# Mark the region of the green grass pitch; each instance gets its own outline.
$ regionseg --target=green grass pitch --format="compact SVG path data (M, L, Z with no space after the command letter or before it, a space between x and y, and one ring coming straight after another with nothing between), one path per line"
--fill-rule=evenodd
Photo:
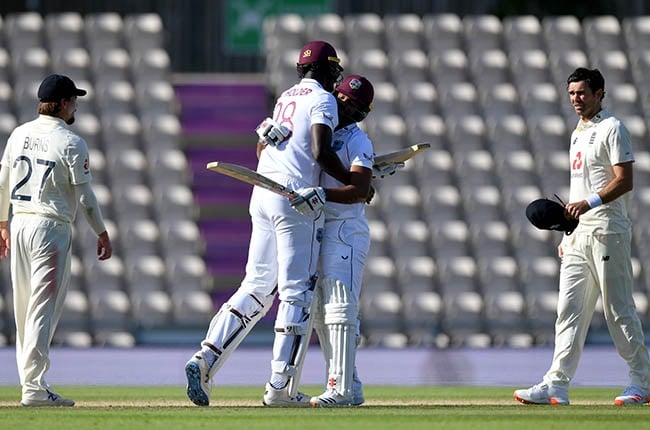
M364 387L366 402L363 406L346 408L269 409L261 405L262 387L214 387L211 407L199 408L190 403L185 396L184 387L80 387L61 387L56 389L65 396L75 399L77 405L72 408L23 408L19 406L20 392L19 387L0 387L0 429L46 428L51 429L112 429L129 430L152 429L296 429L300 430L339 429L371 430L390 429L511 429L523 430L532 428L584 430L623 428L650 428L650 406L632 407L613 407L613 399L621 388L574 388L570 389L571 407L519 405L512 397L513 388L495 387L389 387L372 386ZM304 392L317 393L317 387L305 387Z

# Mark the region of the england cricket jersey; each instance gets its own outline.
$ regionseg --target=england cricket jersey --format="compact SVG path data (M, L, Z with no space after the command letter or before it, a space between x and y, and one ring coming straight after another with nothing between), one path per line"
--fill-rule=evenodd
M372 170L374 156L374 152L372 144L366 133L359 128L356 124L351 124L335 132L332 141L332 145L343 165L348 169L352 166L361 166ZM336 203L327 201L325 205L335 210L332 212L340 214L335 218L343 219L348 218L356 218L365 216L365 203L347 204ZM321 177L321 186L325 188L337 188L344 185L323 171ZM331 214L326 214L327 219L331 217Z
M26 123L16 128L9 137L2 159L2 166L13 166L10 172L8 194L13 207L13 213L37 214L54 218L70 223L74 220L77 204L73 186L91 181L87 144L84 139L73 133L62 119L41 114L37 119Z
M580 121L571 136L570 159L571 165L570 202L576 202L587 199L591 194L601 191L614 177L613 165L634 160L629 132L622 122L603 109L588 122ZM628 193L610 202L589 210L581 216L576 232L581 231L600 234L627 232L632 225L627 212L627 205Z
M312 154L311 145L311 126L315 124L324 124L333 130L338 124L337 104L333 95L325 90L316 80L304 78L297 84L282 93L278 99L274 108L273 119L277 122L291 129L292 133L289 139L275 146L267 145L260 155L257 171L262 174L286 185L282 178L286 176L301 179L307 187L318 186L319 182L321 169Z

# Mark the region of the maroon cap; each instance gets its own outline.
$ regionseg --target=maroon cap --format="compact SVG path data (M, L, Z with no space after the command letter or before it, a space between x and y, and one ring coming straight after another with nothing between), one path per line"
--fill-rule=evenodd
M311 41L304 46L301 50L298 62L299 65L314 63L325 63L332 62L338 64L340 60L337 55L335 48L327 42L321 41Z
M360 75L349 75L334 89L336 91L354 100L364 107L371 111L372 108L372 103L374 95L374 88L368 79Z

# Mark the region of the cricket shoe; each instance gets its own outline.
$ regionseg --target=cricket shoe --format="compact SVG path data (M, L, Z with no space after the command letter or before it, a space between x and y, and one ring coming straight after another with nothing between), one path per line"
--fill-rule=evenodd
M354 376L352 384L352 405L357 406L363 404L365 400L363 393L363 386L361 380Z
M311 406L316 407L338 407L355 406L354 400L354 396L347 397L340 394L334 389L330 388L322 394L316 397L312 397L310 401ZM361 403L357 403L357 405Z
M647 391L635 385L631 385L626 387L624 391L620 395L615 398L614 405L642 405L650 402L650 397Z
M197 351L191 359L185 364L185 372L187 379L187 383L186 392L189 399L198 406L208 406L211 393L212 384L209 374L210 368L202 351Z
M567 388L550 385L545 383L541 383L526 389L522 389L514 391L514 398L518 401L524 404L540 404L563 405L569 405L568 391Z
M299 391L295 397L290 396L288 390L288 385L281 389L276 389L268 382L265 387L265 392L263 398L263 404L268 407L310 407L310 396L300 392Z
M67 407L71 407L75 405L75 403L73 400L65 398L54 392L46 390L47 394L47 398L43 399L25 399L21 401L21 406L26 407L60 407L58 406Z

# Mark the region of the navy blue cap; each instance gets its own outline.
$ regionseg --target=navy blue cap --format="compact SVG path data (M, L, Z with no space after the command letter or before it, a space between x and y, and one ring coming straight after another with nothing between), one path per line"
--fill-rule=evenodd
M67 76L52 74L44 79L40 85L38 91L38 97L41 102L58 102L64 98L70 98L73 96L83 96L87 94L87 91L76 87L73 81Z
M539 229L563 231L567 234L571 234L578 224L578 220L572 219L568 219L565 215L565 210L564 206L552 200L546 199L539 199L530 203L526 209L526 216L533 225Z

